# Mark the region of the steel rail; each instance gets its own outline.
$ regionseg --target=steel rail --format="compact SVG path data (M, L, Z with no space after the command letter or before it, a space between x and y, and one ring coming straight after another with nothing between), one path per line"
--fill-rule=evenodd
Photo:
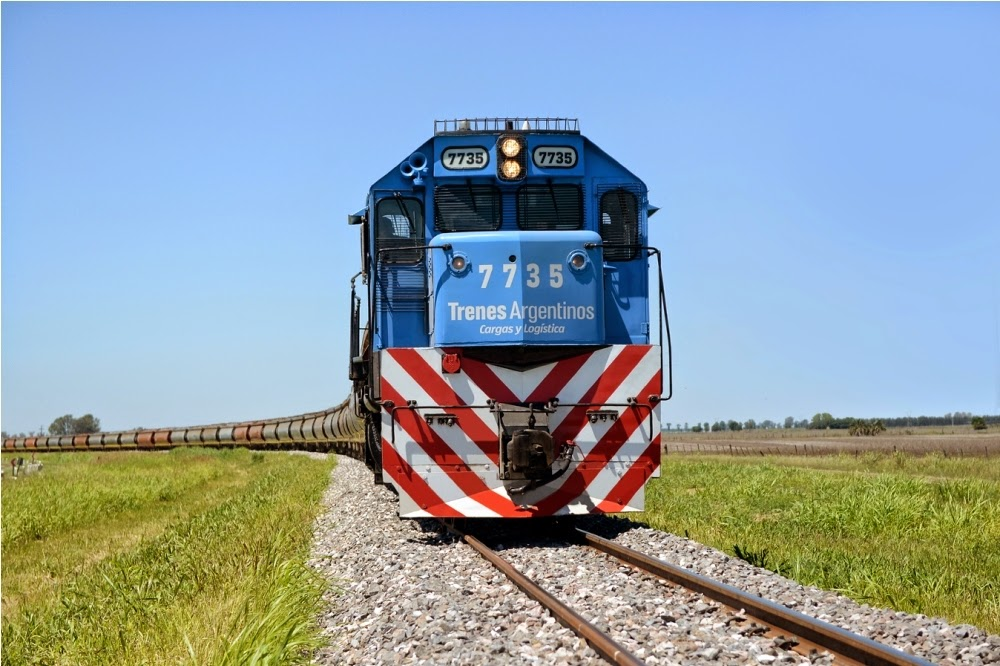
M767 600L677 566L669 564L580 529L576 528L575 535L581 542L647 572L694 591L734 609L744 609L748 615L773 627L782 629L808 642L837 654L851 662L873 666L930 666L930 662L911 655Z
M473 536L466 534L452 525L441 523L451 532L462 539L501 572L524 592L548 610L559 622L582 638L608 662L624 666L640 666L645 663L627 650L613 639L542 588L494 551Z

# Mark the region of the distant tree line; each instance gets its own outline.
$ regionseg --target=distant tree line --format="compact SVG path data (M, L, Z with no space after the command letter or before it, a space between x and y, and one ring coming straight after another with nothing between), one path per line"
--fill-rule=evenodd
M810 419L797 420L791 416L786 417L781 424L768 420L758 422L753 419L742 421L733 420L697 423L690 427L685 423L683 429L680 424L666 424L667 431L676 425L676 429L694 432L719 432L764 429L820 429L847 430L852 434L875 434L891 427L971 425L976 429L984 429L993 424L1000 424L1000 415L975 416L969 412L953 412L942 416L894 417L884 417L873 419L859 419L855 417L835 417L828 413L817 413Z

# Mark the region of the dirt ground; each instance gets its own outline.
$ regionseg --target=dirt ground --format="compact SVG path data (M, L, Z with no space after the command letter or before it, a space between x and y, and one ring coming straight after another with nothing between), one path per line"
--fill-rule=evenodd
M893 452L898 451L916 455L939 453L945 456L971 456L1000 457L1000 428L994 426L984 432L976 432L969 428L926 428L892 429L873 437L851 437L845 432L797 430L780 430L721 433L664 432L662 440L665 453L713 453L737 455L826 455L840 453L859 455L867 451Z

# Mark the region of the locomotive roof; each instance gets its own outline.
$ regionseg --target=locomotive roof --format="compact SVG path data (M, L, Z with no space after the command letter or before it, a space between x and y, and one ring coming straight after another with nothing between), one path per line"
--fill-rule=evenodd
M579 134L579 120L574 118L540 117L493 117L489 118L473 118L434 120L434 136L480 132L489 132L528 131L539 133Z

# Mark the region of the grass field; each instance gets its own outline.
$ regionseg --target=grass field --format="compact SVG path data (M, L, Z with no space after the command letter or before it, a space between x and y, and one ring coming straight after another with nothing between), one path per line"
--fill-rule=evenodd
M327 485L332 461L277 453L199 449L154 453L80 453L43 455L44 471L15 480L5 476L2 488L2 664L139 664L186 663L199 664L294 663L316 644L315 617L323 587L305 564L320 496Z
M817 457L752 457L665 455L661 478L649 484L646 513L638 518L654 527L685 536L735 555L737 548L751 562L807 584L838 591L863 603L944 617L955 623L970 623L1000 634L1000 459L946 458L938 453L915 457L899 453L866 452L859 457L844 455Z
M992 425L983 431L976 431L968 424L958 426L928 426L892 427L875 437L852 437L847 429L838 429L780 428L731 431L705 432L698 433L678 430L665 431L664 435L672 438L693 441L700 439L721 440L771 440L794 439L801 440L824 439L851 439L857 441L876 441L880 438L955 436L978 438L1000 436L1000 426Z
M676 431L663 433L663 448L665 453L712 453L746 455L756 453L779 455L827 455L841 453L861 454L867 451L902 452L917 455L939 453L944 456L1000 457L1000 427L994 425L983 431L975 431L969 426L935 426L904 428L891 428L875 437L853 437L845 430L778 429L729 432L707 432L699 433Z

